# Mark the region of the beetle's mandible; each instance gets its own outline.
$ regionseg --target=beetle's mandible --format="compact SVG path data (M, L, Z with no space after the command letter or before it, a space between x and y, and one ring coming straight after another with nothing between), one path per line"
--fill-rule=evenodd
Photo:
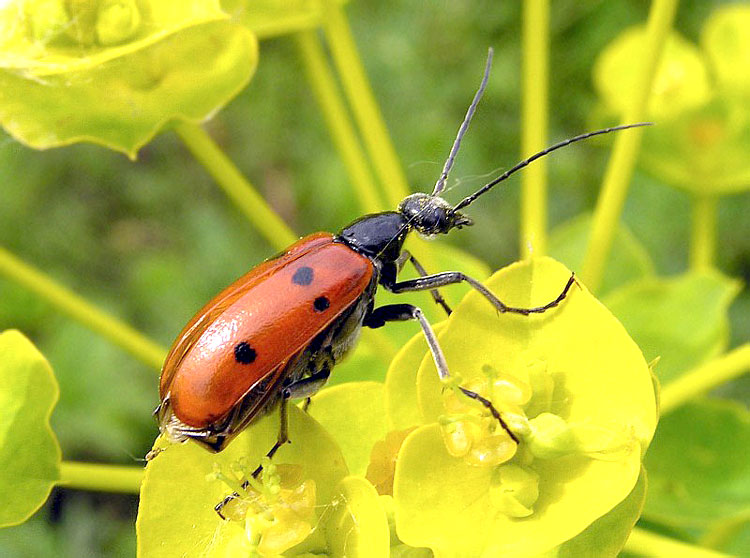
M402 247L409 233L414 231L430 237L473 224L470 218L459 211L512 174L546 154L580 140L646 123L613 127L583 134L556 144L524 160L453 206L441 197L461 141L487 83L492 59L490 48L482 82L461 125L442 172L431 194L417 193L406 197L394 211L365 215L343 228L338 234L316 233L302 238L283 253L262 263L224 290L199 311L178 336L164 364L160 382L160 404L156 411L160 430L172 442L194 441L216 453L252 422L280 403L281 426L278 440L268 453L269 458L287 441L287 400L312 395L324 385L333 367L354 344L362 327L378 328L391 321L418 320L442 380L449 379L449 369L434 332L419 307L405 303L374 307L374 295L379 286L395 293L429 290L437 303L451 313L438 288L465 281L499 311L526 315L545 312L561 303L575 282L572 276L555 299L540 307L520 308L508 306L477 281L457 271L430 274ZM519 441L490 402L472 391L461 389L466 395L482 402L514 441ZM417 279L398 281L398 272L408 260L421 275Z

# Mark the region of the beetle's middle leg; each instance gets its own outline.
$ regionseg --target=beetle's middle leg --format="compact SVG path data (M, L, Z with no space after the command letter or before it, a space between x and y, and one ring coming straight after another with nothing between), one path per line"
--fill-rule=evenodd
M418 320L428 345L441 380L447 381L450 377L446 360L433 329L425 317L420 308L410 304L391 304L375 308L365 318L363 325L372 328L382 327L386 322L397 321ZM519 439L511 430L491 401L475 392L459 386L460 390L469 397L478 401L487 408L495 419L499 422L501 426L515 442L519 444Z
M404 249L396 261L398 271L401 271L407 260L410 261L417 272L422 278L430 275L421 264L408 250ZM435 289L430 289L430 293L435 303L442 307L446 314L450 317L452 310L438 289L434 288Z

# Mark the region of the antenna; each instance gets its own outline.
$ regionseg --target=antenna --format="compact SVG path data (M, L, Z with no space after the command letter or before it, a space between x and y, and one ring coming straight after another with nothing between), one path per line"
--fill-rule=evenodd
M530 164L532 162L556 150L576 142L596 136L627 129L652 125L651 121L639 123L616 126L582 134L562 141L547 148L518 163L513 167L481 188L476 192L466 197L453 208L454 212L471 204L475 199L485 193L493 187L506 179L514 173Z
M489 76L494 52L492 48L489 48L483 78L470 106L460 127L440 176L436 183L431 196L438 196L443 192L448 175L453 165L459 149L462 138L467 130L474 113L486 87Z

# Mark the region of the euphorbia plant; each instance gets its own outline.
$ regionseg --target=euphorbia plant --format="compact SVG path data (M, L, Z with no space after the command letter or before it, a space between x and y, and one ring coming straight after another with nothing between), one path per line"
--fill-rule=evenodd
M441 329L440 340L456 377L453 383L442 386L423 343L411 342L392 360L385 393L375 384L355 382L325 390L313 399L310 414L320 419L341 450L309 426L300 429L303 415L294 414L292 444L279 451L274 462L302 468L298 482L318 487L313 512L298 530L311 538L288 538L288 547L276 550L288 557L312 551L334 556L339 547L354 556L382 556L390 534L367 521L385 524L387 508L393 507L395 532L403 547L428 547L438 556L533 556L584 537L599 548L621 545L637 517L638 503L620 517L618 529L580 535L590 525L613 510L633 492L637 501L644 493L636 489L643 455L656 427L656 401L651 374L642 355L613 316L579 285L560 308L536 317L499 315L476 293L468 294ZM226 545L244 545L263 557L276 554L264 551L262 528L255 527L263 514L271 514L265 529L283 523L292 532L300 518L274 515L273 509L287 509L250 477L251 466L224 487L203 478L213 462L224 468L241 458L255 464L274 438L276 416L263 419L232 450L213 456L193 446L169 447L153 461L143 486L139 524L141 549L146 556L166 544L175 555L212 539L205 552L223 554ZM533 306L548 298L570 275L564 267L546 258L507 268L493 276L486 284L511 304ZM211 508L232 489L239 493L239 500L264 501L262 505L247 504L228 524L218 523ZM513 441L484 407L456 390L459 381L493 402L519 440ZM329 491L346 473L344 460L361 488L342 500L330 496ZM362 529L355 538L340 529L328 531L328 521L342 513ZM381 445L407 426L408 431L383 460ZM375 487L362 478L366 468L366 478L375 482L387 507L377 501ZM160 532L168 515L174 540ZM416 423L409 419L416 410L422 417ZM252 481L248 489L239 487L243 479ZM176 507L189 513L168 514Z

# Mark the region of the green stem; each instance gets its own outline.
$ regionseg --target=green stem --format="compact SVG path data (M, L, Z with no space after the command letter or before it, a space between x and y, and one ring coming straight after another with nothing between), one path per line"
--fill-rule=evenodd
M613 153L608 165L601 191L593 217L591 236L582 269L582 277L589 289L595 292L599 288L607 258L618 223L641 143L643 128L636 128L616 135ZM647 26L646 42L642 57L642 65L638 83L630 106L623 115L623 123L634 123L643 121L647 112L647 103L653 88L653 82L664 45L671 28L678 0L653 0Z
M750 526L750 514L745 514L745 516L736 517L732 517L712 523L710 528L700 537L700 545L711 548L720 548L724 547L737 536Z
M0 273L38 295L61 311L91 330L101 335L126 351L145 364L158 370L160 369L166 355L165 349L130 327L102 311L40 271L22 261L0 247Z
M717 198L709 194L698 194L693 197L693 213L692 234L690 250L690 268L695 269L707 269L713 267L716 244Z
M145 471L143 467L110 465L63 461L60 465L60 479L58 484L63 486L82 490L112 492L138 494Z
M648 557L669 557L692 558L730 558L728 555L712 550L696 546L661 535L639 528L635 528L631 533L629 538L625 545L625 549L629 552Z
M181 121L175 125L174 129L193 155L205 168L232 201L245 215L258 232L277 250L282 250L297 240L297 236L270 207L264 199L211 138L199 125Z
M333 0L320 0L323 11L324 31L341 81L374 169L384 188L386 200L389 206L394 208L410 193L407 182L365 72L342 7ZM410 242L410 250L428 270L435 269L433 250L417 238Z
M660 414L664 415L697 396L706 392L730 380L750 371L750 342L743 345L720 357L712 360L686 373L663 388L660 397Z
M401 200L409 194L407 182L365 72L349 27L348 22L341 6L333 0L322 0L324 29L339 76L352 109L366 148L373 163L374 168L385 191L389 206L395 208Z
M317 35L311 31L303 31L295 35L297 47L304 64L306 75L322 111L326 124L351 180L364 213L372 213L381 211L385 208L379 197L378 191L356 133L350 122L344 103L340 96L332 71L327 61Z
M549 0L530 0L524 3L523 20L523 44L522 77L523 83L522 106L522 118L521 157L525 158L543 149L546 144L548 120L548 59L549 37ZM525 170L521 178L521 219L520 252L525 259L533 256L543 256L546 250L547 195L546 160L542 159Z

